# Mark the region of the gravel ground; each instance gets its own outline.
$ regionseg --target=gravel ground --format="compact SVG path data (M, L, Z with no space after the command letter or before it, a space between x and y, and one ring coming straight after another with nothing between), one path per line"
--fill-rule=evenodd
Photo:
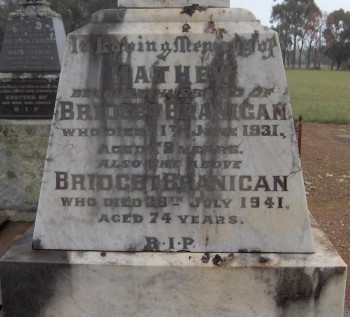
M302 142L302 149L301 158L306 187L308 194L308 205L311 213L319 224L345 262L350 268L350 156L350 125L342 125L311 123L305 123L303 127ZM346 304L350 309L350 270L348 270L347 288L346 295Z
M349 309L346 308L345 310L344 317L350 317L350 313Z

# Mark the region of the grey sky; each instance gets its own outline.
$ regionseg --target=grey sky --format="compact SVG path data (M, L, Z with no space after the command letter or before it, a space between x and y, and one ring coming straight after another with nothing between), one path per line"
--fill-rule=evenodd
M281 3L281 0L277 0L277 2L273 2L273 0L231 0L231 7L245 8L249 10L254 13L257 18L261 20L262 24L267 25L271 24L269 22L272 9L272 6L277 3ZM329 13L335 10L342 8L346 11L350 11L350 0L315 0L316 4L318 5L321 10Z

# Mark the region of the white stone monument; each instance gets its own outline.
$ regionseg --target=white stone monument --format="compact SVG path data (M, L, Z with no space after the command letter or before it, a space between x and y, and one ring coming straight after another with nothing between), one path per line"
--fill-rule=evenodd
M251 12L226 8L209 8L194 4L181 9L175 8L189 1L137 1L136 7L153 5L160 8L105 10L95 14L90 24L69 35L51 134L34 235L34 249L51 249L129 251L253 252L280 252L311 253L313 247L300 162L297 150L293 120L277 35L257 22ZM135 4L129 1L121 1L120 6ZM219 6L228 6L227 1L218 1Z
M63 64L33 240L34 251L29 249L30 234L7 254L1 265L5 317L35 312L36 316L85 316L224 317L343 317L346 266L316 224L310 225L292 115L277 34L257 22L253 14L245 10L229 8L229 1L160 1L119 1L119 9L101 11L93 15L91 23L69 35ZM16 298L24 298L19 305Z

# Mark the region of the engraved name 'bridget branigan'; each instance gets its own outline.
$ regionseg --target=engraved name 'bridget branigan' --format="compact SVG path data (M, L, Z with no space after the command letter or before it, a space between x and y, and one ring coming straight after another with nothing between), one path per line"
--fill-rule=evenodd
M286 109L287 105L282 103L272 104L266 104L264 103L257 105L247 102L240 104L232 103L229 101L219 104L204 103L200 104L195 103L191 104L184 103L180 104L176 103L159 104L141 103L104 104L106 105L84 103L79 105L69 101L63 101L58 103L59 120L81 120L81 121L106 119L107 120L134 120L155 119L159 118L162 112L166 120L185 120L189 119L198 120L287 120Z
M164 173L160 175L114 174L71 174L67 172L59 171L55 171L56 180L55 185L55 190L70 190L83 191L87 190L108 191L114 190L123 191L160 191L164 192L171 191L228 191L257 192L261 191L268 192L283 192L288 191L288 176L277 175L275 176L225 175L199 175L195 176L181 175L173 173Z

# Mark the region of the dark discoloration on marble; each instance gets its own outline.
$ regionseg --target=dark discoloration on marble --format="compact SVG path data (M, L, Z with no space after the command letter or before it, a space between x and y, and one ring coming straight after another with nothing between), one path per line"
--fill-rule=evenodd
M317 300L319 299L324 289L331 280L340 275L344 275L346 271L344 267L335 267L331 268L327 268L323 269L317 268L314 273L314 278L316 278L317 282L314 293L314 297L316 301Z
M313 282L311 277L305 273L304 268L294 269L295 270L282 269L277 271L278 277L278 282L276 288L276 295L275 299L277 307L286 308L289 303L302 302L306 302L312 297L313 293Z
M294 270L286 269L277 270L278 278L278 283L276 287L276 295L275 300L277 306L286 312L292 304L297 305L302 305L310 301L318 301L328 285L335 277L344 276L346 271L345 267L328 267L324 268L316 268L311 276L307 274L304 268L295 268Z
M201 12L206 10L206 7L201 6L198 4L194 4L190 6L186 6L182 9L181 14L186 14L190 16L191 16L197 11Z

